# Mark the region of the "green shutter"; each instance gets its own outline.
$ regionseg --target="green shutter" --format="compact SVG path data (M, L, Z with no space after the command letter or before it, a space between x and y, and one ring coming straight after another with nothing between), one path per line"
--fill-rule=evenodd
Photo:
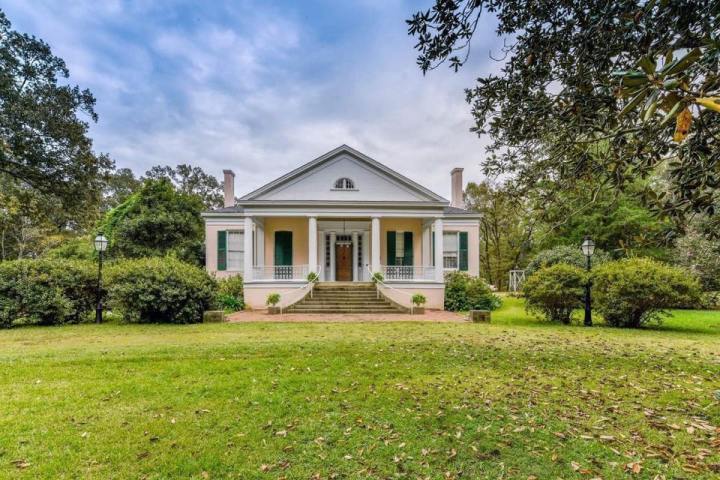
M403 264L409 266L413 266L413 233L407 230L404 234L404 253Z
M458 259L459 263L458 265L460 271L468 271L468 232L459 232L459 244Z
M431 235L432 239L431 244L431 265L435 267L435 235L433 231L431 231Z
M396 231L387 231L387 247L386 245L387 254L386 263L390 266L396 265Z
M225 271L227 267L227 231L218 231L217 244L217 271Z
M275 266L292 265L292 231L277 231L275 234Z

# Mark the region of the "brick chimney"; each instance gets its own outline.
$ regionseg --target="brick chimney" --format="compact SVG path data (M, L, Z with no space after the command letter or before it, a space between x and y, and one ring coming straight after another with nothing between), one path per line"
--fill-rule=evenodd
M224 207L231 207L235 206L234 184L235 178L235 173L231 170L223 170L224 176L224 181L223 185L224 189Z
M454 168L451 172L451 197L450 206L458 208L464 208L463 189L463 182L462 175L464 168Z

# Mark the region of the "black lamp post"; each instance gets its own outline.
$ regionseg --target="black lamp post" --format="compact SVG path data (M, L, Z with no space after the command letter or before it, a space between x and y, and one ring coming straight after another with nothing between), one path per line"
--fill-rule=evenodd
M591 303L591 281L589 278L585 286L585 307L584 326L592 326ZM589 273L591 269L591 258L594 252L595 246L594 242L587 236L586 236L581 246L582 251L586 258L586 268Z
M98 252L99 258L98 280L97 285L97 295L96 318L96 323L102 323L102 312L103 308L102 303L102 272L103 252L107 249L108 241L101 231L95 238L93 243L94 245L94 249Z

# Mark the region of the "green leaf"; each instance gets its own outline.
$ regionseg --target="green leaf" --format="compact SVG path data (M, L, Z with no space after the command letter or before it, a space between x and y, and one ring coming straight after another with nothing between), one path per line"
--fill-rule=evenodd
M645 88L633 97L623 109L619 112L618 116L622 116L625 115L636 108L649 93L649 89Z
M674 75L683 71L695 62L700 57L702 52L699 48L695 48L684 56L673 62L669 64L664 67L661 73L665 76Z
M683 106L683 102L679 100L665 116L661 121L659 125L663 126L665 125L671 120L679 113Z
M656 63L653 57L648 56L644 56L639 60L638 64L643 70L646 74L651 75L655 73L656 69Z

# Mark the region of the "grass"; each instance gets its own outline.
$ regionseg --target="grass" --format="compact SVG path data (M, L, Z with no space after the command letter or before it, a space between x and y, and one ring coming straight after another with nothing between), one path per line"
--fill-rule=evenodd
M0 332L0 478L323 478L502 478L509 479L718 478L720 467L720 312L678 311L663 327L638 331L549 325L527 316L518 300L509 298L490 324L357 323L345 324L210 324L185 326L87 325L46 328L23 328Z

